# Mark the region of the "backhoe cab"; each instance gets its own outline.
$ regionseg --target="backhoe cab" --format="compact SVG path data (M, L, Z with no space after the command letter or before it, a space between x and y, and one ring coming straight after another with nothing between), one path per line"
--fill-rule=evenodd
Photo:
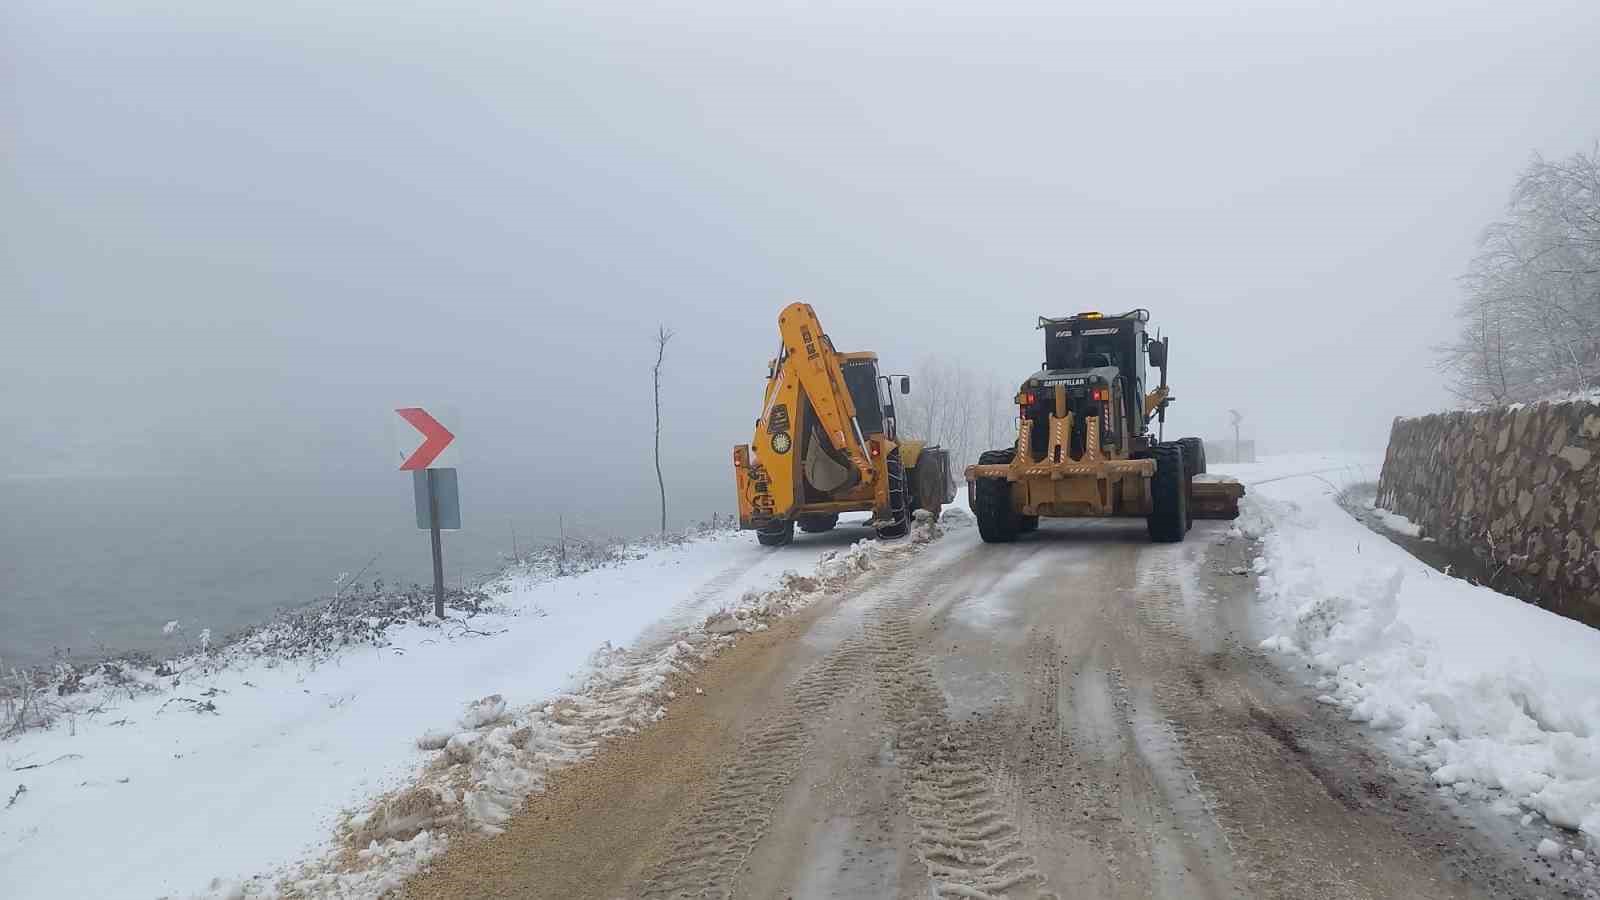
M981 453L978 465L966 469L970 501L983 538L991 542L1014 540L1018 534L1035 529L1040 516L1072 517L1139 516L1147 518L1153 541L1181 541L1195 518L1235 518L1243 487L1236 482L1195 478L1205 472L1204 447L1199 437L1166 442L1149 428L1152 423L1164 424L1167 409L1174 401L1167 383L1168 339L1153 339L1148 332L1149 311L1138 309L1114 317L1091 311L1065 318L1039 318L1038 328L1045 332L1045 360L1040 370L1022 383L1017 396L1019 432L1013 447Z
M907 534L914 509L922 508L937 516L943 504L955 499L948 454L943 449L898 435L893 387L897 382L900 393L910 393L909 377L891 379L880 374L876 354L869 352L838 353L809 305L793 302L779 314L780 351L769 365L764 404L751 443L736 445L733 454L741 529L755 530L761 544L776 546L790 542L797 526L805 532L826 531L836 526L841 512L871 511L870 525L884 539Z

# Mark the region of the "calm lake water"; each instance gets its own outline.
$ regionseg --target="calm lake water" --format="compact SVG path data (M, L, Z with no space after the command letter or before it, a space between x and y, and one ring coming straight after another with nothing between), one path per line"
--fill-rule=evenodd
M371 566L365 578L431 584L428 533L416 529L409 473L345 473L295 476L277 475L231 480L163 476L0 479L0 666L38 663L59 650L81 657L112 650L176 648L208 627L219 638L243 626L264 621L278 608L309 602L333 590L335 577ZM489 474L465 469L461 476L463 530L443 536L447 583L455 586L500 569L511 550L513 522L523 546L554 528L554 513L538 504L536 488L494 481ZM581 532L632 534L648 528L649 512L637 510L599 520L588 511ZM164 638L161 626L174 619L183 623L182 635Z

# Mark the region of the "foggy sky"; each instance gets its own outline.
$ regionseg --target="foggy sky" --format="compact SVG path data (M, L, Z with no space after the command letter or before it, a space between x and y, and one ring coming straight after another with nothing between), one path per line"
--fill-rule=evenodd
M1234 406L1267 450L1382 447L1391 417L1448 406L1429 348L1454 330L1455 279L1531 153L1562 156L1600 139L1600 13L1594 3L1265 5L1127 4L766 5L452 4L71 3L15 0L0 10L0 386L0 460L6 472L368 470L386 465L386 412L398 405L444 401L462 409L464 472L495 471L553 508L651 509L649 374L655 325L674 327L664 391L666 473L680 517L732 509L729 447L748 438L783 303L811 301L841 349L877 349L890 371L937 352L1017 382L1040 364L1036 316L1147 307L1173 344L1174 430L1220 436Z

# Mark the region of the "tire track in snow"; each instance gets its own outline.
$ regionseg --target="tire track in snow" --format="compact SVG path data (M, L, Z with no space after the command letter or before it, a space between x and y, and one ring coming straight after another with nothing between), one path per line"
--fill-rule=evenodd
M1236 867L1237 850L1218 813L1215 799L1207 792L1188 756L1185 722L1209 707L1202 701L1215 674L1207 668L1225 663L1227 640L1218 621L1216 602L1201 589L1201 573L1222 535L1216 526L1199 522L1184 543L1153 548L1141 556L1136 575L1136 604L1124 628L1142 658L1135 682L1128 687L1129 734L1155 789L1163 799L1163 822L1151 835L1154 888L1162 897L1239 896L1241 889ZM1205 879L1195 879L1195 870L1205 872Z
M964 730L953 727L948 717L946 699L937 682L928 650L916 637L912 618L931 604L928 593L891 596L868 616L867 631L875 646L874 669L887 720L895 732L895 755L905 783L905 804L917 832L914 848L926 867L935 897L977 900L1056 896L1043 890L1045 882L985 764L987 758Z
M895 737L895 761L906 781L905 805L916 827L915 848L931 879L933 897L980 899L1055 897L1042 890L1045 882L970 739L951 726L929 659L915 636L911 618L930 606L929 594L895 583L927 572L895 577L878 592L880 601L864 613L860 629L803 672L787 689L783 705L761 717L742 739L706 801L683 824L665 856L647 872L640 895L651 900L729 897L752 852L770 828L772 815L807 758L822 717L870 676Z
M843 638L831 651L805 669L785 690L781 704L758 719L743 735L705 801L681 824L664 857L647 870L638 895L644 898L719 898L732 896L736 881L754 849L770 828L771 818L781 798L805 760L825 713L858 688L882 646L868 615L867 626ZM926 573L914 568L909 574L896 569L880 591L895 594L902 579L923 577ZM857 589L877 594L871 586Z
M915 847L932 880L934 896L956 898L1043 897L1044 880L970 740L947 720L944 698L936 684L930 662L917 645L906 610L887 608L870 628L880 645L875 666L889 721L897 730L896 755L906 782L906 804L917 830Z
M708 800L684 823L667 854L646 876L643 898L728 897L748 857L768 829L774 808L793 778L815 736L812 724L854 686L873 654L868 637L847 640L801 674L788 689L783 705L765 715L740 741L730 765L721 772Z

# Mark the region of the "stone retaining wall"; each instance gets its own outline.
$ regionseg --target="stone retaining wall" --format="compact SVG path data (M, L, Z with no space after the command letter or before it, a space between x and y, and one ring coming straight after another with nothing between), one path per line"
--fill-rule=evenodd
M1379 484L1378 505L1408 517L1444 547L1478 556L1495 575L1494 587L1571 617L1600 627L1600 403L1568 402L1395 419Z

